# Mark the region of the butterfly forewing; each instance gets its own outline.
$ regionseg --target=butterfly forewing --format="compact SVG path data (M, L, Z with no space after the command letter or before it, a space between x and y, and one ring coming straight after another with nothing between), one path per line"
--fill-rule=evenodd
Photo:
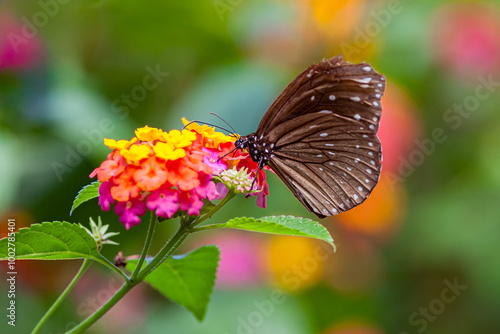
M289 85L285 89L271 106L261 121L256 133L265 134L278 125L299 116L324 110L329 110L338 115L355 118L373 131L377 131L381 112L381 105L380 100L385 88L385 80L383 76L374 71L370 65L364 63L355 65L343 61L340 55L313 65L302 73Z
M319 217L330 216L350 209L363 202L369 195L379 180L381 168L381 145L376 135L381 115L381 100L385 87L385 79L368 64L350 64L343 61L340 55L312 66L297 77L279 96L264 116L255 134L245 137L245 145L253 153L252 158L258 162L268 164L304 206Z

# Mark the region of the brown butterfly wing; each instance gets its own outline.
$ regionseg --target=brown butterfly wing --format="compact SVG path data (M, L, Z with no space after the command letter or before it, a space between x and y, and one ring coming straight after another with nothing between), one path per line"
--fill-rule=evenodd
M273 103L262 119L256 132L258 135L267 133L275 127L298 116L316 112L329 108L336 114L348 117L360 117L359 121L363 123L373 131L377 132L381 111L381 105L380 100L385 89L385 80L384 76L374 71L370 64L351 64L342 60L342 56L337 56L311 66L298 76L293 82L288 85Z
M306 208L321 218L348 210L363 202L369 195L377 183L380 176L381 166L381 145L376 135L381 114L381 104L380 99L385 89L385 79L367 64L354 65L342 61L341 57L335 57L312 66L296 78L281 94L263 118L256 133L258 138L263 137L262 141L274 144L273 154L268 163L285 184Z

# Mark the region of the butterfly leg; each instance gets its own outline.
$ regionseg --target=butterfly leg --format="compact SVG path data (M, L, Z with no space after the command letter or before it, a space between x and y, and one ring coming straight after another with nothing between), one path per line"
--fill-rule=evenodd
M263 168L264 164L264 157L262 154L259 160L257 171L256 170L255 176L252 182L250 191L252 191L255 184L256 180L258 176L259 171ZM248 198L250 195L247 194L246 197Z

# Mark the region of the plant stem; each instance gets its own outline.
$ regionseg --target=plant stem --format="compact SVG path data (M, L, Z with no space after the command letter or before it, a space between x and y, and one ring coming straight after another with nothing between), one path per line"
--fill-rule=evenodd
M231 192L228 192L224 199L220 202L206 214L198 220L197 220L192 224L189 226L192 227L196 226L202 223L207 219L210 218L226 204L233 198L237 195L236 194Z
M79 270L71 282L51 306L36 325L32 332L32 334L38 333L42 326L45 322L54 312L71 290L78 281L85 271L90 265L93 261L90 259L85 259L82 264Z
M136 284L141 281L149 274L154 270L170 256L180 245L186 238L189 234L185 226L181 226L174 235L169 241L157 254L140 272L136 278L132 283Z
M211 225L206 225L201 227L193 228L188 231L191 233L193 233L205 230L221 228L225 226L227 224L209 224Z
M152 215L146 241L141 257L130 279L125 281L122 287L103 305L93 314L67 333L70 334L82 333L91 326L98 320L129 292L133 287L139 283L169 257L176 250L192 231L190 226L195 226L200 224L209 218L218 211L237 194L229 192L224 199L213 208L209 212L198 219L187 225L181 223L177 231L157 254L145 267L141 269L142 264L144 263L145 257L149 248L154 230L156 219L156 215Z
M105 258L102 259L106 261L100 261L98 262L104 265L118 274L126 281L130 280L129 279L129 278L125 273L115 266L112 262Z
M151 210L150 223L148 229L147 235L143 250L140 258L134 271L130 277L130 280L134 280L137 276L141 269L148 252L150 247L155 228L157 220L157 218L156 214L152 211Z
M187 236L190 233L186 231L186 226L181 226L174 235L149 264L141 270L135 279L133 280L126 281L122 287L103 305L97 311L71 330L67 332L69 334L82 333L91 326L98 320L129 292L133 287L139 283L153 270L170 256L177 248Z

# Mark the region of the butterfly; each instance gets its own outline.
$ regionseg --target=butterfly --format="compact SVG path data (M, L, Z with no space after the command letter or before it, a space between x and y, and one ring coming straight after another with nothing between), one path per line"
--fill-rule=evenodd
M385 78L366 63L352 64L343 60L342 56L336 56L309 67L284 89L265 114L255 132L238 138L235 143L236 149L248 151L253 161L257 162L260 168L269 166L307 210L322 218L346 211L360 204L367 199L380 178L382 154L380 142L377 135L381 114L381 98L385 89Z

